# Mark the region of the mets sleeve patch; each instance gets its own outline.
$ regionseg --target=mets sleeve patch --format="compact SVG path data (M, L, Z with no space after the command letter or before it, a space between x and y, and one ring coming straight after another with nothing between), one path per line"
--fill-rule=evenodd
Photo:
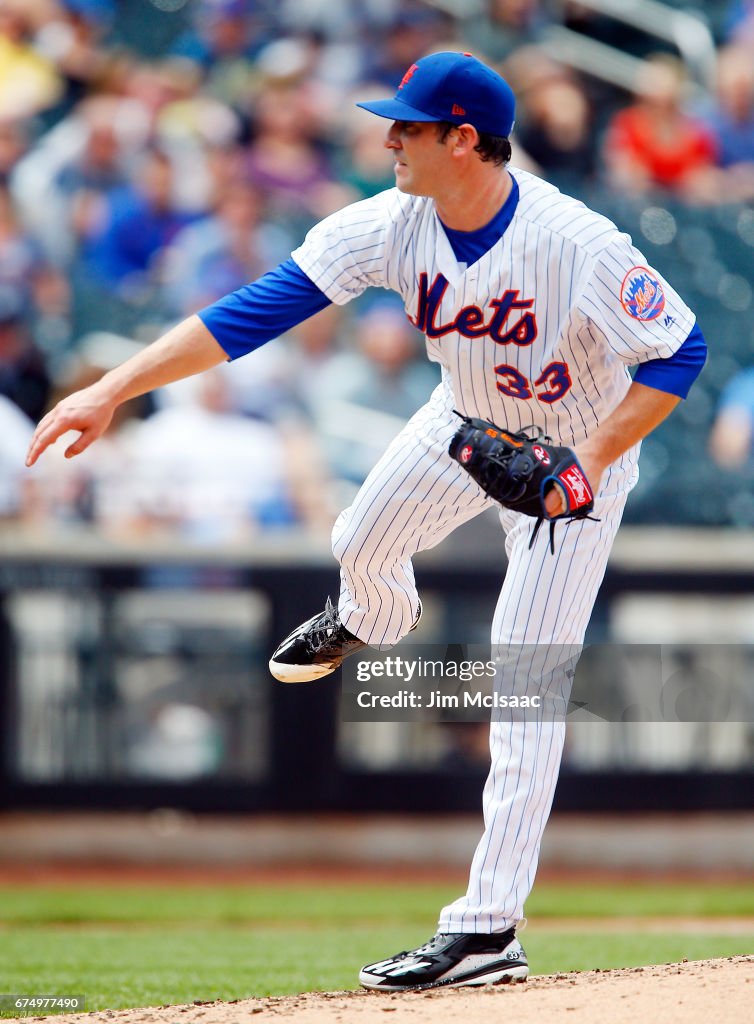
M665 297L663 289L658 279L649 268L642 266L635 266L628 271L623 280L620 293L620 299L624 310L633 318L640 321L654 320L663 311L665 304Z

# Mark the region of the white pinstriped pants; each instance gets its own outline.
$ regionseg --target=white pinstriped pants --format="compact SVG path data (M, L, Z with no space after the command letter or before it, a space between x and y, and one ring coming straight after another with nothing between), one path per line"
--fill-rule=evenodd
M441 384L426 405L412 418L373 469L352 504L339 516L333 531L333 551L341 566L340 616L347 629L372 646L392 645L409 631L419 609L411 558L417 552L437 545L460 524L476 516L491 503L478 486L446 452L458 422L449 389ZM439 929L443 932L498 932L518 923L535 876L541 839L551 806L565 737L564 721L492 721L490 728L491 767L483 792L484 831L473 857L467 894L441 910ZM507 510L501 512L509 564L492 623L492 648L512 644L574 646L582 643L630 486L627 473L610 471L594 504L599 523L587 520L557 526L555 555L550 554L547 524L543 526L531 551L528 547L533 519Z

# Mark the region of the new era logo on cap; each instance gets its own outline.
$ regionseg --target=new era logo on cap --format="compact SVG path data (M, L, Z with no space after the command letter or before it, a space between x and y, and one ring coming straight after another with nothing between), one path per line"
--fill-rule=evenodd
M398 121L417 121L426 122L449 121L456 124L470 123L480 132L507 138L513 127L515 108L515 99L511 88L501 76L470 54L447 51L423 57L408 68L393 99L360 103L356 105L380 116Z

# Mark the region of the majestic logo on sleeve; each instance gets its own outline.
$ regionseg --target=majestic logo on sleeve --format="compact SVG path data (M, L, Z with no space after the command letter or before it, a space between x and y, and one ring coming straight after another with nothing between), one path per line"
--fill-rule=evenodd
M658 280L647 267L638 266L631 269L626 275L622 283L620 297L623 308L632 318L642 321L652 320L659 316L665 305L665 298L663 290Z
M416 316L410 321L429 338L438 338L455 331L467 338L474 339L489 336L498 344L524 346L531 345L537 337L538 331L536 316L532 309L535 299L519 299L519 290L507 290L498 298L493 299L488 305L489 312L477 305L464 306L449 322L438 322L440 307L449 282L439 273L430 287L427 273L421 273L419 284L419 293Z

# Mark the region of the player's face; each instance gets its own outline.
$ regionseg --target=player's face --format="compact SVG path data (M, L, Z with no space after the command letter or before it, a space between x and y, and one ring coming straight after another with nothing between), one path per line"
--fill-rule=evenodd
M439 142L438 128L437 123L396 121L391 124L384 146L393 152L396 186L405 193L422 196L435 196L445 176L446 146Z

